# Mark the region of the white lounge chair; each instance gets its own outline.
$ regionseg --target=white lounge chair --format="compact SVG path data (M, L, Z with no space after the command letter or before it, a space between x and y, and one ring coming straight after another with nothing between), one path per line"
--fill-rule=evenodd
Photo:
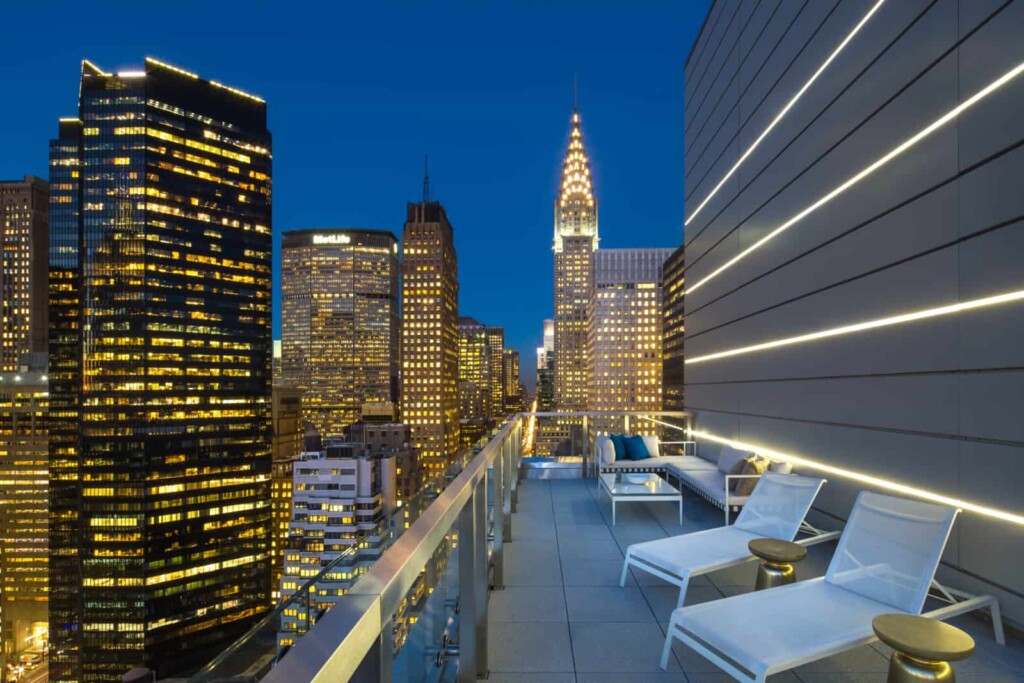
M747 562L754 559L748 548L749 541L759 538L795 539L802 525L814 535L795 542L804 545L811 545L839 537L839 532L822 533L803 523L804 519L825 480L797 475L765 473L760 478L734 525L630 545L627 549L619 585L624 586L630 565L680 587L677 607L683 606L689 578Z
M677 638L739 681L763 682L767 676L873 642L872 618L885 613L920 614L958 509L862 491L858 498L825 577L674 610L660 662L666 668L673 640ZM998 604L992 596L982 596L924 614L933 618L943 618L987 606L991 608L997 642L1004 643Z

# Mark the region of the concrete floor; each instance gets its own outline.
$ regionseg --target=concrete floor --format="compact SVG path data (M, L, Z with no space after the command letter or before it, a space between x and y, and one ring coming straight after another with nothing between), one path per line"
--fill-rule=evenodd
M490 593L488 624L489 681L549 683L715 683L732 680L712 664L676 642L668 673L657 668L666 627L678 593L677 589L645 573L633 572L624 589L617 586L624 552L629 544L721 525L723 514L699 498L684 494L684 523L680 527L676 503L620 503L617 526L611 527L611 507L607 496L598 497L595 480L526 480L520 488L518 511L513 518L513 540L505 546L505 588ZM1024 642L1011 639L1004 648L993 643L990 626L968 615L952 621L974 635L978 649L972 658L955 666L959 683L1024 683ZM782 683L885 683L889 651L878 643L776 675L770 680ZM751 563L692 580L688 591L687 605L751 591L756 565ZM798 579L822 575L827 567L834 544L812 547L809 557L798 566Z

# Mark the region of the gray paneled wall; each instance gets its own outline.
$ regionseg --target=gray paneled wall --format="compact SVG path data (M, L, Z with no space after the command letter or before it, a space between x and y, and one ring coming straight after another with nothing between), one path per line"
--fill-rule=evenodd
M1024 0L886 0L686 227L686 348L687 358L1024 289L1024 75L1015 78L824 205L724 269L729 262L846 181L1024 61ZM1024 515L1024 300L687 365L686 398L700 429ZM787 103L871 9L878 0L717 0L685 68L686 214L688 219ZM1024 527L967 512L959 519L939 576L953 586L999 595L1009 619L1024 625ZM814 511L822 524L844 521L859 487L832 476Z

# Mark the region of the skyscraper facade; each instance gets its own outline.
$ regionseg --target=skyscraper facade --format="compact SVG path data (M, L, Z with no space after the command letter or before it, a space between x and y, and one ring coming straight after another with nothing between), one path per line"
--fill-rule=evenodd
M272 462L271 485L272 528L271 537L271 567L270 588L272 603L276 604L280 596L280 581L283 569L284 545L291 517L291 507L293 483L293 464L303 450L304 434L302 411L302 400L303 390L297 387L274 384L272 391Z
M497 419L504 414L504 406L505 386L503 369L504 345L504 328L499 326L486 326L488 345L490 349L490 378L491 408L490 417Z
M424 202L408 204L402 240L402 347L401 400L402 421L410 426L412 442L418 448L421 461L430 475L443 471L458 449L460 436L458 380L459 352L458 325L458 267L452 228L443 205L424 196Z
M459 372L458 385L460 401L460 422L461 436L463 444L473 443L484 433L491 422L492 408L492 352L489 340L488 328L471 317L459 317Z
M666 260L663 267L662 292L663 306L663 410L684 411L684 256L685 246L680 246Z
M519 352L513 349L506 348L503 355L504 397L504 408L503 413L506 415L519 412L523 409L523 393L520 381L520 361Z
M45 368L30 368L24 372L5 372L0 378L0 512L0 626L3 660L9 663L16 662L16 655L28 647L40 648L45 644L48 618L48 447L47 415L48 389Z
M662 291L663 265L671 253L671 249L600 249L595 254L594 280L595 292L590 314L588 340L590 411L609 411L662 410L662 332L663 328Z
M594 254L598 246L598 204L594 195L588 157L584 148L578 110L574 109L569 142L563 164L561 184L554 208L554 293L554 343L555 365L554 399L556 407L562 411L581 411L587 408L587 340L588 310L593 294L593 270Z
M0 311L2 318L0 341L0 372L18 371L25 353L45 353L47 349L47 311L49 227L49 187L45 180L27 175L22 181L0 181L0 294Z
M60 120L59 137L51 143L50 328L50 681L117 681L134 666L147 665L161 677L196 665L241 633L268 607L271 437L271 142L264 100L148 58L143 70L113 74L83 61L77 118Z
M361 406L367 402L396 400L399 356L398 350L399 320L398 306L399 284L398 245L396 237L389 231L344 229L286 231L282 240L281 311L282 342L281 381L304 389L303 404L304 416L324 436L340 435L344 426L360 419Z

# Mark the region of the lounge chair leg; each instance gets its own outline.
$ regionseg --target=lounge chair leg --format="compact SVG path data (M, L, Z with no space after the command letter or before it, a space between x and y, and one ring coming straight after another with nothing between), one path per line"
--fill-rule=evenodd
M624 587L626 580L628 572L630 556L629 550L627 548L627 553L623 563L623 566L620 578L620 587Z
M684 606L685 598L688 586L689 575L686 576L680 586L679 596L677 600L676 609L682 608Z
M1001 616L1001 610L998 601L994 599L993 600L990 607L993 624L994 636L997 643L1001 645L1006 645L1005 640L1004 627Z
M674 619L670 621L670 622L662 652L660 663L660 668L663 670L667 670L673 637Z

